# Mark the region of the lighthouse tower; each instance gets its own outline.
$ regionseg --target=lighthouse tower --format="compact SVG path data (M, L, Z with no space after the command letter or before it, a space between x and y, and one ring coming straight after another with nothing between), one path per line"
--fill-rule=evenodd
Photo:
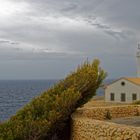
M137 73L139 79L140 77L140 44L138 44L137 59Z

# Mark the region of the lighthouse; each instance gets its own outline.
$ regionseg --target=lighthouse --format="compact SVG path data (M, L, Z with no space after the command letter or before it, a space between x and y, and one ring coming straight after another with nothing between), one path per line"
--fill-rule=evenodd
M140 79L140 44L138 44L137 59L137 75Z

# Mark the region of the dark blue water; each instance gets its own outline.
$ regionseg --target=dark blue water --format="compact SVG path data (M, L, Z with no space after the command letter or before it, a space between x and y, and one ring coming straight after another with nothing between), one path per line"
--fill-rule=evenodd
M16 111L23 107L26 104L34 97L38 95L42 92L46 90L53 85L56 81L57 80L3 80L1 81L0 82L0 121L3 121L7 119L11 116L16 113Z
M5 81L3 80L1 81L0 82L0 121L2 121L7 120L10 116L14 115L17 111L18 110L24 106L26 104L34 97L38 95L42 92L46 90L57 82L56 80L9 80ZM102 96L104 92L102 88L100 88L97 93L97 95ZM106 83L107 83L112 80L107 80Z

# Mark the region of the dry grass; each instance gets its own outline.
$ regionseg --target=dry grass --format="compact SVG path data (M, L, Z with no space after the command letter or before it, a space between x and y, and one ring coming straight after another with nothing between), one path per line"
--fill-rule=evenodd
M106 102L104 101L104 97L102 96L97 96L92 99L87 103L83 106L83 108L87 108L88 106L88 108L93 107L108 106L117 106L124 105L128 105L128 103L120 103Z

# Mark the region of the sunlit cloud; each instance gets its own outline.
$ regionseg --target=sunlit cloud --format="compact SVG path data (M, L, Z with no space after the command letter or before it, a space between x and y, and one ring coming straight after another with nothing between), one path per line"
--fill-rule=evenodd
M0 17L5 17L10 16L14 14L19 14L27 11L29 5L25 2L16 3L16 2L5 0L0 0Z

